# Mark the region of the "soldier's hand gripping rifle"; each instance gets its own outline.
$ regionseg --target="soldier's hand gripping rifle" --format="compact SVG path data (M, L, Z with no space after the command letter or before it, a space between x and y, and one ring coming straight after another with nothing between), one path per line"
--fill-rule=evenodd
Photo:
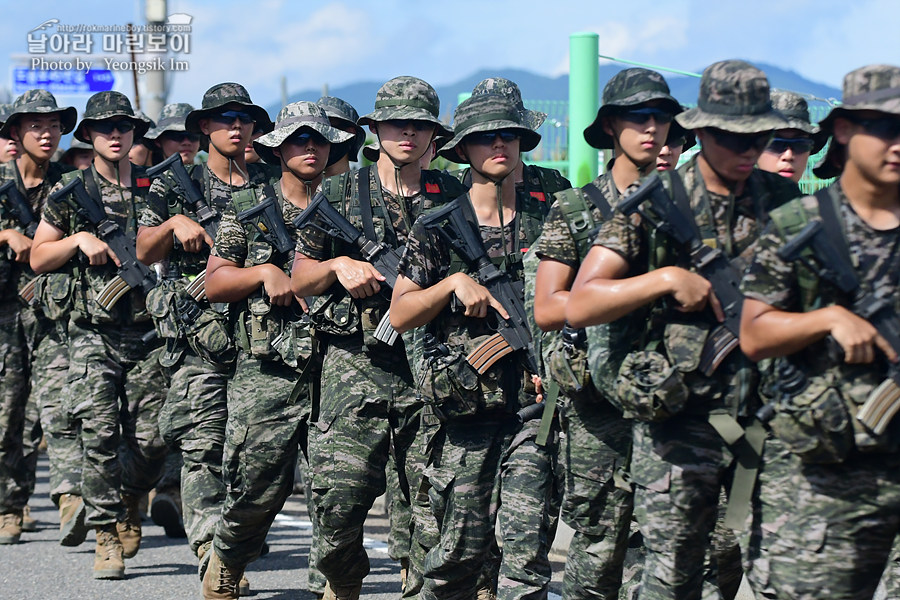
M190 209L196 216L198 222L212 239L215 239L218 221L218 213L208 205L203 195L197 187L185 168L179 153L175 153L164 161L147 169L147 177L154 178L167 171L171 172L186 201L184 205Z
M381 284L392 290L395 286L399 267L400 253L385 243L370 240L332 206L323 193L318 192L308 206L292 223L298 229L313 227L323 232L326 236L339 239L348 244L357 246L365 260L371 264L385 279ZM375 338L389 345L393 345L399 335L389 323L389 309L383 316L374 333Z
M27 200L19 190L14 180L9 180L0 187L0 202L5 210L12 214L19 223L27 237L33 238L39 223L39 219L35 217ZM30 305L34 302L35 285L36 279L32 278L22 288L19 292L21 298Z
M101 202L88 194L81 179L76 177L62 188L50 195L50 200L56 202L63 200L68 204L85 220L93 226L99 238L105 242L118 258L121 265L115 278L108 283L98 296L97 302L105 311L110 311L122 296L132 289L139 289L146 295L157 283L155 273L137 259L136 254L134 237L126 234L116 223L109 219Z
M900 355L900 320L893 306L893 297L879 298L872 292L865 292L862 288L849 256L834 240L829 240L822 219L813 219L793 238L778 250L777 255L785 262L799 261L852 298L851 311L871 324L896 352ZM887 379L872 392L857 413L856 418L869 429L878 435L883 433L900 408L900 364L889 363ZM836 350L843 361L843 353L836 341L829 336L831 349Z
M657 173L652 173L637 189L618 204L617 209L629 216L636 212L652 227L665 233L685 249L696 272L709 281L722 307L726 319L710 332L702 351L698 369L709 377L729 353L739 345L739 337L742 304L744 299L739 289L741 275L721 250L704 244L691 215L684 212L665 190ZM651 211L645 210L642 206L647 201Z
M484 247L477 223L477 218L467 197L461 197L422 218L424 227L435 231L469 266L475 273L475 277L505 309L509 315L508 321L497 317L497 332L467 356L466 361L482 375L501 358L515 351L523 351L525 367L533 374L540 373L536 358L529 325L525 313L522 287L511 280L508 274L498 269L491 261Z

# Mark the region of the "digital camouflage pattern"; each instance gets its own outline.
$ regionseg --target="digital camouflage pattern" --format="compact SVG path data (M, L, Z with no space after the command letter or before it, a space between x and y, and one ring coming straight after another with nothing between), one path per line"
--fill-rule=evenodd
M522 115L524 121L530 129L537 130L546 119L548 115L542 112L526 109L523 102L520 89L516 83L508 79L501 77L489 77L476 84L472 91L473 96L485 94L498 94L504 96L514 104Z
M366 136L365 131L357 123L359 119L358 113L354 107L345 101L339 98L330 96L323 96L315 102L322 107L331 122L336 126L342 128L351 128L353 131L353 138L347 144L349 159L352 163L358 161L358 153L360 149L365 142Z
M739 60L725 60L713 64L706 68L702 74L697 107L688 110L676 116L676 121L686 129L697 129L709 127L742 134L758 133L787 127L787 121L772 108L769 85L765 73L747 62Z
M318 133L332 144L338 144L348 141L353 138L353 134L345 132L332 126L324 109L315 103L302 101L289 104L280 110L276 120L275 129L260 137L253 142L257 152L265 161L271 164L280 164L280 160L272 151L277 148L292 135L302 128L308 128ZM334 160L341 156L333 156Z
M6 112L3 125L0 129L0 136L10 140L10 130L24 114L47 114L58 113L60 118L62 135L71 132L74 128L77 116L77 110L73 107L59 107L54 96L48 91L41 89L33 89L27 91L15 99Z
M189 103L171 103L166 105L161 109L160 117L156 125L145 133L143 137L146 139L155 140L162 134L166 132L185 132L185 120L187 116L194 109Z
M2 363L3 384L0 388L0 445L3 460L0 464L0 514L15 512L20 512L28 501L30 481L34 479L25 461L23 444L26 404L28 396L28 350L21 321L20 308L17 302L6 302L0 309L0 359Z
M116 118L122 118L131 121L135 126L133 140L139 140L150 128L153 122L145 117L138 116L133 109L130 101L123 93L112 91L94 93L88 100L81 120L75 130L74 137L82 142L92 143L86 129L94 121Z
M214 85L204 93L201 108L192 110L185 118L185 131L202 134L198 124L200 120L220 111L226 106L237 104L241 110L247 111L254 119L256 123L256 128L264 132L272 131L273 125L267 112L260 106L253 104L246 89L239 83L227 82Z
M430 122L436 126L437 135L452 136L453 131L439 120L440 110L440 101L437 93L431 85L421 79L409 76L400 76L392 79L381 86L376 94L374 111L363 116L358 120L358 124L362 126L393 119L410 119Z
M615 115L616 110L625 107L631 107L655 100L660 102L662 108L669 111L674 115L682 111L681 106L671 94L669 87L663 76L654 71L641 68L630 68L619 72L608 81L603 90L602 103L594 120L584 131L584 139L592 146L599 149L614 149L614 139L603 130L603 118Z

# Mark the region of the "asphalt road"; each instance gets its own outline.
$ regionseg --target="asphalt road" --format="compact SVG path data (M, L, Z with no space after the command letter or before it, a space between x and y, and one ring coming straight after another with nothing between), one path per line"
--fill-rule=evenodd
M93 534L89 534L87 542L76 548L66 548L58 545L58 519L56 509L48 498L47 457L42 454L39 465L37 490L31 502L32 514L39 522L39 532L23 534L21 544L0 546L0 600L146 600L195 599L201 597L196 560L184 539L168 539L161 528L145 520L142 546L137 556L126 561L126 579L122 581L96 581L92 579L94 544ZM248 567L247 573L255 600L314 600L315 596L305 590L310 531L304 496L292 496L270 531L267 538L271 552ZM366 523L366 543L372 571L364 582L362 594L365 599L397 599L400 595L399 565L388 557L386 544L388 524L381 505L376 504ZM550 597L558 600L563 563L556 561L554 565L555 575Z

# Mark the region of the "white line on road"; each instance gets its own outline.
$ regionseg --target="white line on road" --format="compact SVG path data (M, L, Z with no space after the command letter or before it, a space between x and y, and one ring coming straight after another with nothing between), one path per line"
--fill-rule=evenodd
M299 519L285 515L280 514L275 516L275 521L280 524L289 527L308 530L312 528L311 522L306 519ZM381 553L388 554L388 549L387 544L379 540L364 537L363 542L364 547Z

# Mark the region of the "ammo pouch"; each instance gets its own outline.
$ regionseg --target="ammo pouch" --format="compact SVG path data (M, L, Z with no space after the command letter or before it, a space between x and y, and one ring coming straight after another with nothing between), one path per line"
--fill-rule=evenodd
M363 334L363 342L368 350L372 350L385 345L375 338L374 334L382 318L387 312L389 305L381 302L373 303L367 303L364 301L360 316L360 323ZM377 295L373 297L377 299L381 297Z
M265 297L256 297L248 300L248 309L242 316L241 323L245 329L241 336L244 349L254 358L268 361L279 360L292 367L296 367L308 361L313 356L314 340L310 333L309 320L304 316L295 316L293 309L272 306Z
M550 378L558 384L561 392L567 396L571 397L581 392L591 384L591 374L588 364L588 353L584 329L576 329L566 326L562 331L556 332L551 336L545 335L543 339L543 348L545 367Z
M180 329L175 306L179 288L184 288L175 281L170 279L164 279L147 294L146 302L148 311L152 317L158 337L164 340L175 339L179 337Z
M54 321L67 319L74 306L75 280L71 274L64 272L53 272L44 274L38 276L35 282L35 296L36 302L40 307L47 318Z
M350 335L357 332L360 324L360 313L358 305L349 294L337 292L338 293L327 293L317 297L310 308L309 319L316 331L328 334L343 336Z
M622 409L624 417L649 422L662 421L681 412L687 402L689 393L680 371L661 354L654 351L637 351L628 354L623 361L616 381L615 402Z
M465 360L468 353L491 336L481 336L467 342L463 347L439 344L437 348L431 347L426 343L423 348L425 358L423 371L421 375L424 380L425 403L434 404L435 412L443 422L487 413L495 413L508 408L502 384L505 369L511 366L511 361L501 360L482 376Z
M806 388L798 394L777 402L774 416L769 423L772 432L795 454L805 463L837 463L843 461L854 446L854 434L850 414L844 399L839 391L828 384L827 378L818 377L811 380Z

